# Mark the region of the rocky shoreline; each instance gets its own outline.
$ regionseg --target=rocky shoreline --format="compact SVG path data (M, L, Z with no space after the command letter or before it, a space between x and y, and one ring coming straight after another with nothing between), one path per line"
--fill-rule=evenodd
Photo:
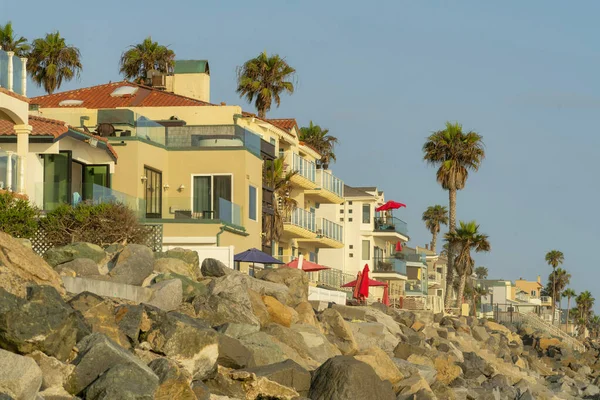
M591 342L584 354L572 350L561 341L525 325L516 329L490 321L396 310L377 303L363 308L308 301L308 279L303 271L286 268L262 271L255 279L232 270L215 260L205 260L200 267L193 252L179 250L157 255L139 245L102 249L81 243L48 252L45 262L16 240L0 232L0 400L124 399L304 399L321 400L350 399L600 399L600 372L599 349ZM90 292L70 293L62 285L62 277L131 285L150 290L150 303L99 295Z

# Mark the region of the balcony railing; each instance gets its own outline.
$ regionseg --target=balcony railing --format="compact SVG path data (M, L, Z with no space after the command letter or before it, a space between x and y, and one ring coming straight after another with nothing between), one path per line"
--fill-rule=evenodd
M394 217L379 215L374 218L374 228L376 232L394 232L399 233L403 235L408 235L408 231L406 222Z
M400 274L405 275L407 274L406 269L406 261L396 258L391 257L389 258L376 258L374 261L374 265L373 272L386 273L396 273Z
M316 169L316 183L320 184L321 188L333 193L334 193L340 197L344 197L344 182L340 179L336 177L328 171L321 169Z
M180 222L196 220L200 222L200 220L218 220L230 224L238 226L243 226L242 213L242 207L239 205L225 199L219 198L217 204L213 204L201 209L195 205L194 199L190 197L162 197L162 219L172 219Z
M300 208L296 208L285 218L284 222L298 227L303 228L312 232L316 232L316 221L315 214Z
M397 258L402 259L407 262L412 262L423 263L425 267L426 266L427 266L425 254L407 253L396 253L395 256Z
M317 271L317 276L316 283L333 289L346 291L348 292L352 291L352 288L341 288L342 285L356 279L355 275L344 273L342 271L335 269L331 269L327 270Z
M298 175L302 176L312 182L316 182L316 164L302 157L296 153L292 153L291 158L291 164L288 158L288 164L292 171L296 171Z
M442 275L440 272L432 271L428 273L428 278L430 282L441 283L442 281Z
M552 302L552 298L549 296L541 296L540 299L542 304L551 304Z
M417 280L410 280L405 282L405 293L408 294L418 295L427 294L427 289L425 285L421 281Z
M317 233L324 237L334 240L338 242L343 243L343 227L340 225L321 217L318 221L318 229Z

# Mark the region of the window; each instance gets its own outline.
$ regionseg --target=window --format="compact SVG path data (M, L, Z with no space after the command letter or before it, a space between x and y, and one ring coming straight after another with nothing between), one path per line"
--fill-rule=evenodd
M352 258L353 258L353 253L349 253L349 257Z
M270 138L270 144L274 145L275 147L276 143L276 140L274 138Z
M151 218L162 218L162 172L148 167L144 167L145 181L145 190L144 199L146 203L146 217Z
M354 210L350 209L349 208L348 213L352 214L350 213L353 213L353 211Z
M344 222L344 218L340 218L340 222Z
M284 149L280 148L279 151L279 158L283 158L285 157L285 153Z
M348 220L349 222L353 222L353 218L349 218Z
M536 296L536 291L534 290L530 292L532 293L531 294L532 296Z
M352 201L348 201L348 205L352 205L354 203Z
M369 260L371 259L370 254L370 241L368 240L363 240L362 243L362 260Z
M256 221L257 219L257 190L254 186L249 186L249 219Z
M349 245L349 249L353 249L353 245Z
M363 218L362 222L366 224L369 224L371 221L371 209L369 204L364 204L363 207Z
M221 207L221 205L226 205L232 201L232 175L208 175L206 176L193 176L193 214L204 219L222 219L228 221L233 220L232 211L232 207Z
M340 209L340 214L343 214L344 213L344 209Z
M309 261L312 262L316 262L316 253L312 252L310 252L309 255Z
M283 257L284 250L283 247L278 247L278 256Z

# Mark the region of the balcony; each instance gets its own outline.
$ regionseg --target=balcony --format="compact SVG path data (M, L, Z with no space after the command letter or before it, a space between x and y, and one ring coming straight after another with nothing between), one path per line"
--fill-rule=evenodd
M296 173L291 180L292 183L300 188L307 190L316 189L318 186L316 182L316 164L295 153L290 152L286 152L285 158L286 170L288 171L295 171Z
M243 227L242 213L242 209L240 205L231 202L223 198L219 198L217 203L202 209L199 205L195 205L195 199L188 197L162 197L162 214L157 216L153 212L148 212L152 207L147 207L147 219L160 219L164 222L183 222L210 223L221 222L239 227Z
M274 200L274 193L272 189L263 183L262 192L262 210L263 214L270 215L275 215Z
M394 217L379 215L374 218L374 232L379 236L389 236L406 240L408 240L408 231L406 222Z
M298 239L298 242L310 247L325 248L332 248L339 249L344 247L343 227L340 225L324 218L318 218L316 221L316 236L312 238Z
M424 267L427 267L426 256L425 254L409 253L405 253L399 252L401 253L396 253L395 256L396 257L405 261L408 263L414 264L412 265L413 267L415 263L419 264L423 264Z
M431 286L438 285L442 283L442 273L440 272L434 271L430 271L428 274L428 284Z
M427 285L424 285L422 281L416 280L409 280L405 282L405 295L411 296L410 295L416 296L415 295L419 296L426 295L427 295Z
M540 298L542 307L543 306L552 306L552 300L551 296L541 296Z
M300 208L294 208L289 214L284 217L284 234L292 238L298 238L313 239L317 237L316 230L316 221L315 214Z
M373 271L373 275L381 278L394 279L406 279L407 272L406 267L406 262L400 259L392 257L386 258L376 258L374 261Z
M328 171L321 169L316 169L316 180L317 188L305 191L305 195L314 197L317 202L324 203L341 204L344 200L344 182L340 179L336 177Z

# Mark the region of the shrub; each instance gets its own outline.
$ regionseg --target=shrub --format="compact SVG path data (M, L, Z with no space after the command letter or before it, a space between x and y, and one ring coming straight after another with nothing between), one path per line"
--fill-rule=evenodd
M104 247L116 243L126 244L131 243L144 244L149 233L148 229L139 223L134 212L125 205L120 203L112 203L94 204L87 202L83 202L74 207L67 204L61 205L41 219L41 225L45 233L46 239L54 246L62 246L76 242L88 242Z
M38 224L39 210L35 206L30 204L28 200L16 197L12 194L8 192L0 192L0 230L18 238L31 238L35 235L38 228Z

